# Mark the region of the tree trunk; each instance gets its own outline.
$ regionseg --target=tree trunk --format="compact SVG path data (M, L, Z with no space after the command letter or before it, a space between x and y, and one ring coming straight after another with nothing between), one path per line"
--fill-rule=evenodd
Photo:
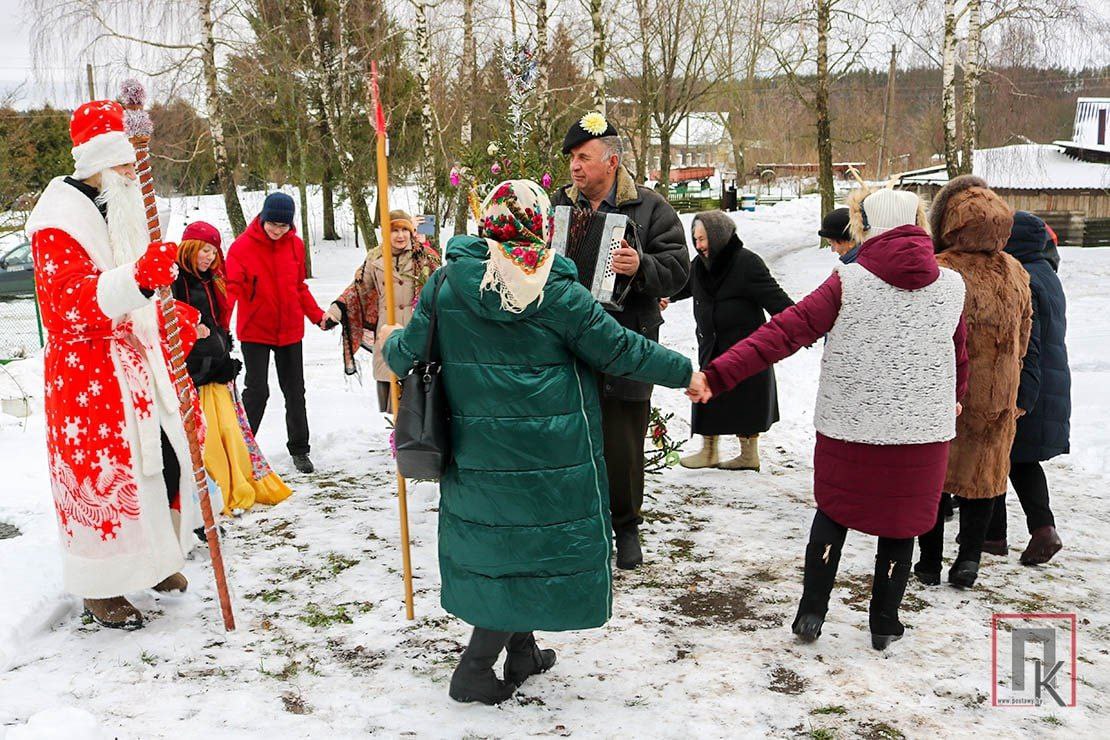
M658 189L666 198L670 193L670 178L669 173L671 162L671 132L660 128L659 132L660 144L660 168L658 184Z
M956 134L956 104L955 71L957 36L956 0L944 0L944 36L942 58L942 111L944 127L944 150L947 173L950 178L958 175L959 167Z
M217 175L224 198L226 212L233 231L237 236L245 230L246 223L241 205L239 201L233 172L227 151L223 128L223 114L219 94L215 53L214 23L211 10L211 0L200 0L200 8L204 37L202 47L202 57L208 120Z
M831 211L835 204L829 99L828 38L831 28L830 0L817 0L817 58L815 104L818 162L818 185L821 198L821 209L823 214Z
M552 158L552 121L549 84L550 53L548 47L548 9L547 0L536 0L536 46L535 51L537 66L535 93L537 101L537 111L538 147L545 162Z
M891 55L884 106L884 111L878 156L876 166L876 179L882 180L886 166L886 162L889 157L888 139L890 120L892 116L894 83L896 73L897 49L896 45L892 44Z
M306 157L301 128L302 122L299 110L294 107L297 116L296 125L294 129L295 137L295 143L298 153L297 175L301 217L301 236L304 244L306 277L313 278L311 244L309 229L306 161Z
M477 54L473 20L474 0L463 0L463 56L460 77L460 91L464 100L460 144L461 151L468 155L472 142L472 120L476 81L476 60ZM455 234L466 234L468 211L468 191L471 183L465 179L460 182L457 197L454 230Z
M323 220L323 232L322 239L326 241L334 241L341 240L335 225L334 190L334 173L329 155L327 155L329 161L323 171L321 185Z
M606 111L606 91L605 66L606 45L604 21L602 14L602 0L590 0L590 11L592 30L592 68L593 96L594 108L604 115Z
M968 31L966 47L966 57L964 67L964 92L962 118L963 122L961 157L958 170L960 174L971 174L973 170L973 155L977 137L976 111L977 90L981 73L980 63L981 55L981 0L968 0Z
M329 86L323 78L327 68L319 43L319 35L316 25L317 21L310 0L302 0L309 37L309 44L316 73L312 76L318 87L317 91L335 155L343 182L352 204L356 227L360 230L365 241L367 251L377 244L362 187L356 180L353 170L353 157L339 137L337 123L337 114L333 107L334 100Z
M425 214L438 214L438 202L436 183L434 141L434 126L431 102L429 31L426 0L416 0L415 33L418 57L417 77L420 86L422 102L420 117L422 141L420 172L420 201Z

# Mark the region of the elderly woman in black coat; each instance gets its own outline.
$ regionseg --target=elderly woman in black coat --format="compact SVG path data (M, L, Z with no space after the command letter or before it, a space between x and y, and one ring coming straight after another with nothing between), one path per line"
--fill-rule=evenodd
M1017 405L1024 413L1018 420L1015 439L1011 451L1010 480L1025 514L1031 541L1021 556L1022 564L1033 565L1047 563L1062 547L1050 506L1048 485L1041 463L1070 450L1071 377L1065 341L1066 325L1066 301L1061 282L1056 273L1059 257L1049 248L1054 247L1044 221L1032 213L1017 211L1005 251L1018 260L1029 274L1034 313L1029 349L1023 362ZM995 506L984 550L1003 555L1007 554L1005 498L1000 498Z
M737 342L747 337L766 322L766 314L777 314L794 303L781 288L760 256L743 247L732 218L718 209L698 214L692 223L692 237L699 257L694 260L688 285L672 301L693 297L699 349L699 363L702 368ZM705 404L694 404L692 408L692 431L703 436L702 451L680 459L686 468L718 467L729 470L759 470L758 437L780 419L774 371L768 368ZM719 438L723 435L736 435L740 441L740 456L722 463L719 458Z

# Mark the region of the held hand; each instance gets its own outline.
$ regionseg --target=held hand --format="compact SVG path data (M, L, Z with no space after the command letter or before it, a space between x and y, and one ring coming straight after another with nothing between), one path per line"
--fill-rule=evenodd
M712 398L712 393L710 389L704 373L698 371L693 373L686 394L692 402L699 403L704 403L708 401Z
M398 324L385 324L380 326L376 338L383 343L388 340L389 336L395 331L404 328Z
M957 417L961 415L963 408L961 403L957 401L956 408L956 415Z
M1017 407L1016 412L1016 418L1020 418L1026 415L1027 411L1019 407Z
M203 324L197 324L197 339L205 339L209 337L211 333L207 326Z
M613 270L618 274L631 277L636 274L640 265L640 258L639 254L636 250L631 248L627 241L622 239L620 248L613 253Z
M149 290L154 290L172 285L178 273L176 262L177 252L177 247L174 243L151 242L143 256L136 260L134 267L134 274L136 282L140 287Z
M661 312L666 310L670 304L670 300L667 298L660 298L659 301L659 307Z

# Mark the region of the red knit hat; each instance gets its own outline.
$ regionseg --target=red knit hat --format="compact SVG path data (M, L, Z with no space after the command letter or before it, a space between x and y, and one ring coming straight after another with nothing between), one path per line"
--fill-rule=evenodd
M218 250L221 246L221 235L218 229L209 223L201 221L197 221L190 224L185 228L182 234L181 241L192 240L198 240L213 246Z
M135 163L135 152L124 131L124 112L121 104L108 100L100 100L86 103L75 110L70 120L70 133L73 145L72 152L75 163L74 178L82 180L110 167Z

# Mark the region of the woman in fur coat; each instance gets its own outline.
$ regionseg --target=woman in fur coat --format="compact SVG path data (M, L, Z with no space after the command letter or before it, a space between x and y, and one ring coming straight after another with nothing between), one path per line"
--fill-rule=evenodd
M965 316L970 367L968 388L950 454L944 491L958 498L960 522L959 550L947 577L950 584L963 588L972 587L976 581L982 549L995 500L1005 494L1017 419L1022 412L1017 405L1018 389L1032 324L1032 308L1028 274L1017 260L1003 252L1013 225L1013 210L978 177L967 175L954 178L935 196L929 215L938 264L960 273L966 286ZM923 584L939 584L943 553L944 517L939 510L933 530L920 537L921 557L914 570Z
M826 335L815 415L814 496L817 504L805 556L803 592L792 630L804 642L820 636L848 528L878 537L869 619L873 648L883 649L905 632L897 616L911 568L914 537L928 531L935 517L967 373L963 323L964 287L958 273L937 266L919 198L912 193L886 189L871 193L861 188L850 200L854 235L862 244L856 263L839 265L829 279L795 306L786 309L709 364L705 372L712 396L723 392Z

